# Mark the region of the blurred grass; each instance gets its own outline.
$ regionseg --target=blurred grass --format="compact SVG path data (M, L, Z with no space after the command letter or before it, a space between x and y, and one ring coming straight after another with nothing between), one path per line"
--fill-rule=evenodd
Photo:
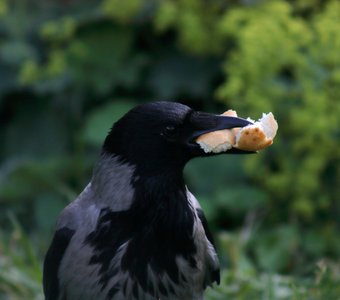
M41 262L38 258L35 246L23 230L18 221L13 214L9 213L8 215L8 219L12 226L12 232L7 236L0 234L0 299L7 300L15 300L30 299L35 300L44 299L42 291L42 281Z

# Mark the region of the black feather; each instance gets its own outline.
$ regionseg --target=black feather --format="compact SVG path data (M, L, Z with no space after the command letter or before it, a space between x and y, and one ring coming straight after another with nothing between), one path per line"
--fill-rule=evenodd
M60 264L66 250L75 231L66 227L64 227L58 230L57 230L47 253L44 261L43 278L43 285L45 297L45 300L57 300L59 295L59 287L58 272Z
M102 210L95 230L88 235L85 242L94 248L94 253L91 259L90 264L100 264L100 281L103 290L115 273L108 269L111 261L121 245L129 241L125 254L122 258L121 267L123 271L129 272L130 277L138 283L144 291L150 294L154 294L154 288L147 283L147 269L149 265L157 277L166 273L174 283L178 283L181 275L176 262L176 257L181 256L189 262L193 268L197 266L194 257L196 250L193 235L194 214L187 200L185 186L170 184L160 185L162 178L156 178L157 188L151 182L135 182L136 197L131 208L126 211L114 212L107 208ZM162 291L160 282L158 288Z

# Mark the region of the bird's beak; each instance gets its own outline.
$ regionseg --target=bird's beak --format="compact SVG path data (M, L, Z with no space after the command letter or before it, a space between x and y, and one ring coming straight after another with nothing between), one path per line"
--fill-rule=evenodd
M238 128L246 126L252 124L252 122L242 118L225 116L212 114L203 112L195 112L191 115L190 122L193 130L190 137L190 143L193 149L200 146L196 143L196 139L200 136L206 133L227 129ZM232 148L224 153L231 154L249 154L255 152L241 150L236 148ZM200 154L202 154L202 149L200 149ZM195 151L197 155L197 148Z

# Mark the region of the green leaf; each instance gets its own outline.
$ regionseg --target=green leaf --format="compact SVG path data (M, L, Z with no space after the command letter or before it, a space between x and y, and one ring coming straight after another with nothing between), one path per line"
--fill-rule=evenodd
M99 147L103 142L105 138L113 124L117 121L128 111L135 106L134 103L127 100L128 101L111 102L97 109L90 114L87 119L84 130L83 135L85 141L90 144L94 146Z
M217 192L216 196L220 209L223 209L232 215L237 215L244 214L248 211L258 208L263 207L268 201L268 197L265 192L257 188L248 186L229 186L231 187L220 188Z
M281 225L283 226L270 229L264 230L253 236L253 242L255 245L250 246L255 250L256 256L261 268L267 271L277 272L281 272L288 267L288 264L293 254L296 251L299 244L299 234L296 227L291 225Z
M194 193L198 192L198 193L211 196L218 188L224 188L232 187L236 183L238 183L245 179L245 175L242 168L242 158L241 156L231 158L227 154L222 156L209 157L202 159L197 159L192 161L186 166L185 173L186 180L190 189ZM207 170L211 170L208 175Z
M36 56L35 49L29 44L19 40L17 41L9 41L5 43L2 43L0 50L0 56L1 60L2 60L8 64L14 66L18 66L24 62L25 60L34 58Z
M131 78L131 72L137 72L140 65L139 62L130 66L130 60L135 58L130 58L133 38L132 32L127 28L118 27L109 22L100 22L90 27L84 27L72 41L69 46L66 53L70 72L76 83L86 88L91 88L100 93L107 93L111 89L122 82L122 73L124 76L125 68L128 68L129 78Z
M210 83L212 80L217 67L216 62L208 59L177 55L172 54L159 60L152 66L147 83L152 90L162 99L172 99L181 95L191 95L200 98L209 97Z
M41 194L36 198L34 202L34 206L35 220L39 229L43 231L43 232L52 233L53 230L56 223L57 218L59 214L66 205L66 201L54 194Z

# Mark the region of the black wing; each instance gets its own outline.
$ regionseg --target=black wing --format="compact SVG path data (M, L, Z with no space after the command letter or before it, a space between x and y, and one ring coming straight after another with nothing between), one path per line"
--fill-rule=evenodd
M59 295L59 290L58 271L61 261L66 250L75 231L65 227L62 228L57 230L55 234L51 244L45 258L44 264L43 275L43 285L45 297L46 300L57 300Z
M216 250L216 248L213 237L209 229L206 217L201 209L197 208L197 210L196 208L197 214L202 224L207 238L213 246ZM212 282L216 282L218 285L220 282L220 270L218 267L217 269L211 270L210 274Z

